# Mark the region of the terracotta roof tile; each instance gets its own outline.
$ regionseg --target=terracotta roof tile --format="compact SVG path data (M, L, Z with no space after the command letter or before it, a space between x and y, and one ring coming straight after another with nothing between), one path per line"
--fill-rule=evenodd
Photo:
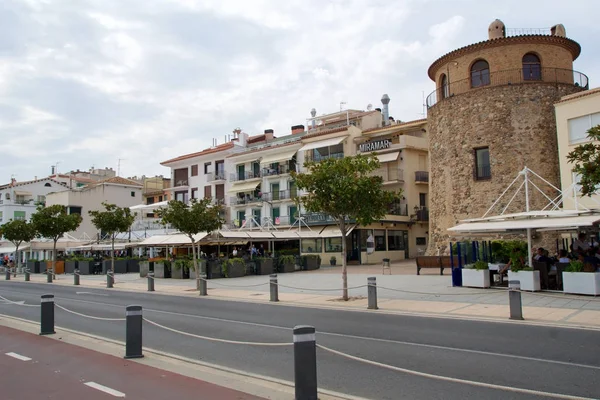
M132 180L116 176L114 177L113 177L98 181L94 183L86 185L84 188L91 188L105 184L105 183L110 184L117 184L142 187L143 185L139 183Z
M0 189L4 189L10 187L14 187L21 186L29 184L34 183L45 181L51 181L57 184L63 186L67 186L63 183L55 180L50 177L46 177L46 178L28 181L15 182L14 184L10 183L8 184L0 185Z
M304 135L302 139L306 139L325 135L338 132L344 131L348 129L348 126L342 126L344 127L340 127L321 131L307 134L308 135Z
M427 122L427 119L417 119L419 120L408 121L400 123L389 125L382 127L371 128L366 130L362 131L363 135L365 133L372 133L376 131L389 129L392 128L398 127L398 128L406 126L415 124L416 125Z
M184 160L214 153L230 149L234 147L234 145L231 141L217 146L213 148L209 148L202 151L181 156L161 162L160 165L166 165L175 162Z

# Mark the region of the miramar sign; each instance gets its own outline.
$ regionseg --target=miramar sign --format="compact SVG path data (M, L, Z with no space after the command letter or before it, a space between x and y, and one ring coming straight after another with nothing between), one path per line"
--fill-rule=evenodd
M359 151L362 153L367 152L380 151L378 150L388 149L392 144L391 140L387 139L383 139L381 140L373 141L360 144L359 147Z

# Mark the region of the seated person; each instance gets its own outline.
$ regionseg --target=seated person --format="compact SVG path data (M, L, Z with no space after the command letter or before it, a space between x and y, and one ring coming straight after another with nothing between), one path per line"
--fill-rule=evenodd
M564 250L561 250L560 249L558 262L561 263L570 263L571 261L571 260L568 256L568 255L567 251L563 249Z

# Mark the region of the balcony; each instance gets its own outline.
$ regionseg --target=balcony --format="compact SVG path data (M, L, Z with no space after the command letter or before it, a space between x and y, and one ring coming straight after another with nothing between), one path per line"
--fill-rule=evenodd
M344 158L344 154L345 153L342 152L338 153L332 153L328 155L320 155L320 153L313 154L309 154L306 159L307 162L320 162L331 158L335 159L339 159Z
M289 163L291 164L284 163L286 164L280 164L278 165L274 168L271 167L263 168L261 173L263 177L277 176L285 174L289 174L290 172L295 170L295 163Z
M279 216L274 218L272 217L263 217L261 222L263 227L269 226L269 224L270 224L277 227L282 226L289 226L295 223L297 219L293 217L287 216Z
M421 206L416 206L415 208L415 212L416 212L414 216L418 222L428 222L429 220L429 211L427 207Z
M211 173L207 174L207 182L224 181L226 181L226 175L224 171L220 171L216 173Z
M298 190L296 189L292 189L290 190L285 190L276 192L264 193L262 194L262 198L263 200L268 202L285 200L294 199L298 197Z
M254 179L258 179L262 177L261 175L261 171L257 171L256 173L252 171L247 171L242 174L236 173L234 173L230 174L230 180L231 182L244 181Z
M383 185L404 182L404 170L399 168L388 168L384 166L372 172L371 175L376 176L381 176L383 180Z
M540 82L547 83L571 85L586 90L589 88L589 83L588 78L585 74L571 70L555 68L522 68L518 69L506 70L487 73L477 78L477 82L484 83L476 87L472 87L472 81L470 78L452 82L444 87L440 87L428 95L426 102L428 108L429 108L446 99L458 95L469 92L472 90L490 87L510 85L540 83Z
M389 215L400 216L408 216L408 205L404 203L400 203L400 201L396 201L389 205L388 213Z
M264 199L264 194L261 196L256 196L253 194L247 194L243 197L239 197L239 196L234 197L230 197L230 206L236 206L249 204L258 202L262 202Z
M154 230L165 229L165 226L161 222L161 218L145 218L143 219L135 220L131 228L132 231L149 230Z
M415 171L415 183L420 184L428 184L429 182L429 172L427 171Z

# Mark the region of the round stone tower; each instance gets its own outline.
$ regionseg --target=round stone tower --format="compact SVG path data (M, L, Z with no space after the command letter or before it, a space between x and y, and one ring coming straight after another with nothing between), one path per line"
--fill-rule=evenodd
M481 217L516 177L519 171L526 166L560 189L559 165L554 108L553 104L563 96L589 88L587 76L573 70L573 61L579 56L581 49L578 43L567 38L564 26L556 25L546 32L508 36L503 22L496 19L488 28L488 40L457 49L437 59L428 70L429 77L436 83L437 89L427 97L430 149L430 254L436 254L438 250L447 248L449 241L448 229L464 219ZM541 194L530 197L531 209L541 209L549 202ZM506 212L524 212L524 202L517 199ZM548 192L551 198L557 194Z

